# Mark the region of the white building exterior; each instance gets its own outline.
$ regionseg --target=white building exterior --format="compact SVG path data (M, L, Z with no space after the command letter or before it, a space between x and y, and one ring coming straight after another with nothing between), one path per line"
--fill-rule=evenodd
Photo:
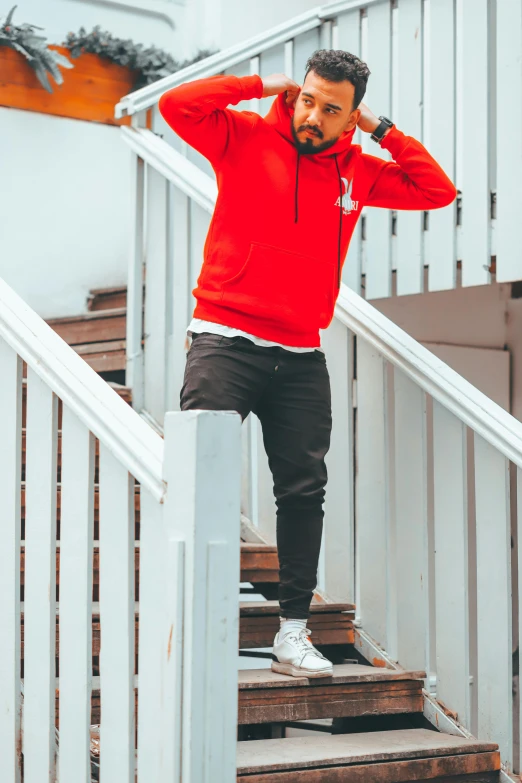
M45 319L84 312L89 289L125 284L126 280L131 226L131 156L116 127L0 107L0 225L0 276ZM201 48L223 48L271 27L315 6L315 0L294 0L285 4L272 0L261 3L236 0L45 0L27 0L15 10L15 24L30 23L42 27L50 43L62 44L68 32L99 25L117 36L165 49L180 60L191 57ZM9 0L0 2L0 16L4 19L13 4Z
M0 137L5 154L0 158L0 180L10 186L0 188L0 213L5 230L0 231L0 275L43 317L55 317L84 312L89 289L126 283L132 219L132 180L131 155L115 127L0 107ZM99 25L120 36L167 49L180 59L194 55L201 48L223 49L316 7L314 0L292 0L283 4L272 0L261 3L243 0L51 0L45 3L29 0L16 10L15 23L29 22L43 27L50 42L61 43L68 32ZM493 285L446 292L370 300L424 343L450 345L452 350L440 349L448 362L520 418L522 414L522 348L519 300L511 299L511 285ZM0 11L4 17L11 4L3 2Z

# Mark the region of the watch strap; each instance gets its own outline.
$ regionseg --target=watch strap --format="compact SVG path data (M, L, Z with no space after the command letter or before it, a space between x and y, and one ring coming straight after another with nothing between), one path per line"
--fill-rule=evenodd
M380 143L385 133L389 128L393 127L394 123L389 119L381 115L378 120L382 121L380 123L371 135L371 137L375 142Z

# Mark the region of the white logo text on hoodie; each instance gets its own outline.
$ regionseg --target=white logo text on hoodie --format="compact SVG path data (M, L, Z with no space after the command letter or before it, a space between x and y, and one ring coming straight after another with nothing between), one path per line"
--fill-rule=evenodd
M341 178L344 188L344 194L342 197L338 197L335 203L335 206L342 206L344 215L348 215L353 211L357 211L359 207L359 201L352 200L351 196L353 184L353 180L349 182L346 178Z

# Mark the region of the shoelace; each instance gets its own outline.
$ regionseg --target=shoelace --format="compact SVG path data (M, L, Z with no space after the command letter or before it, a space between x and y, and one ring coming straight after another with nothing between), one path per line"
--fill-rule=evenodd
M302 654L301 662L307 654L313 655L326 661L326 658L314 647L309 638L311 631L305 627L299 633L291 634L289 638L294 639L297 648Z

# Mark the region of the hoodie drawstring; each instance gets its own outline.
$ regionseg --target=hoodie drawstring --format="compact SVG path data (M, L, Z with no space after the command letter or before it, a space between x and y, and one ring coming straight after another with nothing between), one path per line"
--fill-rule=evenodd
M298 186L299 174L300 154L298 150L297 157L296 175L295 188L295 216L294 223L298 223Z
M337 157L337 153L334 156L337 172L339 187L339 191L340 195L339 199L340 209L339 215L338 248L337 271L337 288L340 289L341 281L341 255L342 233L343 203L343 197L342 180ZM298 190L299 176L300 154L298 150L297 157L296 173L294 202L295 208L295 214L294 223L298 223Z
M337 157L337 154L335 154L335 161L337 172L339 185L340 195L340 210L339 214L340 216L339 224L338 241L338 252L337 275L337 288L340 289L341 281L341 254L342 232L343 204L342 179L341 178Z

